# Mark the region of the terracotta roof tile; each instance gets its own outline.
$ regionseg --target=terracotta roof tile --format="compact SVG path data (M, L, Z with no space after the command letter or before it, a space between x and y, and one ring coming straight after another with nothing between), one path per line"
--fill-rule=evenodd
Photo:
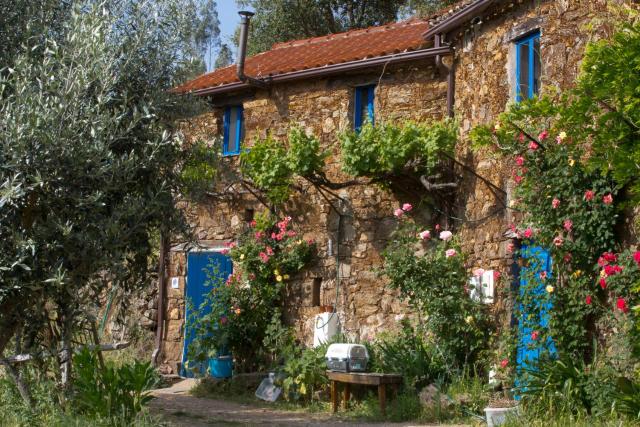
M422 36L429 24L423 20L413 19L386 25L356 30L301 40L297 40L275 44L271 50L246 58L245 73L250 76L260 78L341 63L420 49L427 45ZM200 76L176 88L177 92L190 92L239 82L235 64Z

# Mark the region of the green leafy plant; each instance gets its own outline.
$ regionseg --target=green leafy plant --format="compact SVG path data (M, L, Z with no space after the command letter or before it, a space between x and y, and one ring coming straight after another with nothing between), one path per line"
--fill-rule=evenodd
M640 384L637 383L625 377L620 377L617 381L616 391L614 393L615 409L624 414L636 419L640 419Z
M287 376L282 382L284 395L288 400L297 400L310 401L313 397L315 392L325 387L328 383L328 379L326 373L327 366L325 356L328 344L324 344L315 348L308 348L295 353L287 360L281 371Z
M201 307L194 307L192 321L195 329L195 338L189 351L194 361L203 362L221 353L231 352L234 358L236 372L249 371L270 366L278 359L272 348L289 340L287 330L279 329L282 322L281 310L284 302L284 290L291 278L305 267L311 260L315 250L315 243L301 239L291 225L291 217L277 221L269 215L258 215L238 241L231 244L227 250L234 262L234 274L227 278L221 278L216 265L210 265L208 283L210 289Z
M117 367L109 363L102 366L96 354L84 348L74 359L76 379L74 383L74 408L81 413L96 417L131 422L136 416L152 398L148 392L158 384L159 377L156 371L148 362L142 363L137 361L132 364L127 364Z
M296 176L305 177L310 177L323 175L322 170L327 153L320 150L319 140L298 127L291 127L286 143L279 141L268 135L265 139L256 141L251 149L241 154L241 170L243 174L250 178L257 188L264 191L271 202L278 204L284 203L289 197L292 184Z
M486 347L491 328L486 306L472 299L469 294L468 275L465 266L464 257L451 232L447 231L442 232L439 239L409 220L404 209L397 209L396 216L400 217L400 222L383 254L383 274L390 279L390 286L400 290L401 294L420 315L426 334L432 339L432 344L449 366L455 369L477 362L480 355ZM410 210L410 205L405 205L405 210Z
M443 160L443 154L452 155L458 136L458 129L455 121L448 120L438 122L428 123L408 122L402 125L387 123L373 125L368 122L357 132L351 130L340 135L341 155L344 171L355 176L365 176L387 180L390 176L409 172L424 175L433 175L441 164Z
M403 375L405 385L410 389L420 389L428 384L442 380L448 375L443 357L426 338L425 334L418 329L413 327L407 320L402 320L402 330L396 334L384 334L377 338L373 345L376 358L377 370L387 373L399 373Z

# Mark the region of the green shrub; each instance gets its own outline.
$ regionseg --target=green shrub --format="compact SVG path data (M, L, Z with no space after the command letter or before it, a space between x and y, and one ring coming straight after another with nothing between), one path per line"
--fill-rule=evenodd
M328 384L328 379L326 373L327 368L325 355L329 344L325 344L314 348L308 348L298 352L294 352L287 360L282 370L286 377L282 382L284 397L288 400L297 400L308 401L312 400L315 392L320 390Z
M148 362L142 363L137 361L132 364L127 364L117 367L109 362L102 368L96 354L85 349L74 357L74 371L76 377L74 383L74 409L83 414L94 417L131 422L149 401L152 397L147 393L158 384L159 378L155 370Z
M403 375L405 386L413 390L419 390L430 383L437 382L444 378L447 374L444 360L437 350L426 340L425 336L412 326L408 321L403 320L401 333L395 334L385 334L375 341L373 347L376 359L376 370L387 373L398 373Z

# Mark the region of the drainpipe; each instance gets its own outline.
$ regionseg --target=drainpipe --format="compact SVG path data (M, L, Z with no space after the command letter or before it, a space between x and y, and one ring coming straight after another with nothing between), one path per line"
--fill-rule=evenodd
M152 355L152 366L158 366L158 359L161 352L162 344L162 338L164 334L165 301L166 285L165 275L166 265L166 256L168 244L168 239L163 231L161 235L159 255L158 278L158 292L157 315L156 337L155 348Z
M452 65L449 67L443 63L441 55L436 55L436 64L439 70L443 74L447 73L447 111L448 117L454 118L454 104L455 82L455 57L452 56ZM440 48L443 43L443 34L436 34L434 37L434 48Z
M244 71L246 55L246 51L250 20L254 13L249 11L240 11L239 14L241 17L239 42L237 56L237 76L242 82L265 89L267 87L267 83L261 80L245 75Z

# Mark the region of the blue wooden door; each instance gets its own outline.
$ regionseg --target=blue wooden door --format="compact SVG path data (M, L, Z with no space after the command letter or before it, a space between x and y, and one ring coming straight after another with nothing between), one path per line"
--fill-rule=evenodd
M194 338L193 315L192 311L197 310L198 314L207 314L211 308L202 304L205 300L205 295L209 293L211 289L211 276L216 275L224 280L233 272L232 262L229 256L223 254L218 252L190 252L187 256L187 274L185 290L185 324L183 354L182 359L181 375L185 377L193 377L193 373L189 369L185 369L185 363L188 359L188 352L189 346ZM189 362L190 367L194 366L194 362ZM200 371L205 371L206 367Z
M540 276L546 274L550 280L552 272L552 259L549 251L541 247L532 245L522 245L520 252L522 263L519 273L518 291L521 297L528 296L533 297L533 302L526 307L521 304L519 308L520 315L518 319L518 339L516 363L517 375L515 384L517 388L525 386L522 382L521 375L524 369L533 367L543 352L551 356L556 355L556 349L552 339L548 334L549 320L549 312L553 303L546 296L546 285ZM544 337L544 342L535 342L532 335L535 330Z

